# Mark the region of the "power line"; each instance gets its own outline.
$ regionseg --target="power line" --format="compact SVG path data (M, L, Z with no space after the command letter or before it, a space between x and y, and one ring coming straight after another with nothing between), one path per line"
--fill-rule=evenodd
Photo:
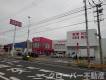
M66 20L70 20L69 19L69 16L68 19L61 20L56 22L45 24L47 25L42 25L40 26L36 27L35 26L36 30L43 27L43 28L54 23L57 23L62 22ZM75 18L76 17L82 17L80 16L84 15L84 13L70 18L71 19ZM89 13L91 13L90 11ZM33 28L33 29L34 29L34 28Z
M35 25L40 25L44 23L46 23L50 21L55 20L59 18L62 18L68 16L72 14L74 14L84 11L83 7L79 7L81 8L77 8L73 10L69 11L59 15L54 16L50 18L47 18L43 20L31 25L31 27ZM3 34L9 32L14 31L14 29L10 29L10 30L5 31L1 33L0 34ZM24 28L28 28L26 27L22 27L21 30ZM91 7L90 7L86 9L91 9ZM17 29L17 31L19 30L21 29ZM60 22L62 21L57 21ZM103 5L105 5L104 3ZM75 11L74 12L74 10L75 10ZM77 10L78 10L78 11L77 12ZM56 23L57 23L57 22L56 21Z
M59 29L61 29L69 27L78 25L86 23L84 22L86 21L82 22L81 22L73 24L68 25L55 28L51 29L45 30L40 31L31 33L31 34L40 33L44 32L51 31ZM22 36L27 34L24 34L20 36ZM89 21L87 22L91 22L93 21Z
M58 19L56 17L60 18L68 16L72 14L74 14L82 11L84 11L79 9L81 8L77 8L75 9L75 12L73 12L71 11L74 11L74 10L63 13L64 14L57 15L50 18L47 18L32 25L30 26L38 25L42 25L40 24L46 23L52 20L53 19ZM0 34L13 31L15 30L13 29L9 30L8 30L4 32L0 33ZM22 27L21 29L26 28L28 27ZM76 11L76 10L80 10L78 11ZM20 29L16 29L19 30L20 30ZM71 12L72 12L71 14L70 12Z
M45 32L49 31L53 31L59 29L61 29L69 27L78 25L86 23L84 22L79 22L81 23L77 23L64 26L56 28L45 30L44 30L37 32L30 33L32 34ZM26 35L26 33L24 34L17 36L19 37L25 35ZM93 22L93 20L89 21L87 22ZM106 19L105 17L104 20Z
M43 28L52 24L55 23L63 22L63 21L71 19L76 17L80 17L85 14L81 14L67 19L66 19L55 22L46 24L47 25L43 25L36 27L32 28L32 29L36 28L36 30L43 27Z
M16 15L21 13L33 7L34 6L36 5L32 4L36 1L34 0L32 2L26 6L15 13L12 14L12 15L0 20L1 21L3 21L12 17L16 16Z
M38 22L38 23L33 24L32 27L34 25L38 25L49 22L55 20L68 16L74 14L84 11L84 8L82 7L78 8L77 8L73 10L66 12L62 14L57 15L50 18L47 18L43 20ZM92 9L90 7L87 9Z
M55 28L51 29L45 30L40 31L31 33L32 34L45 32L50 31L56 30L62 28L60 29L65 28L72 26L81 25L79 24L84 24L86 22L80 22L78 23L68 25ZM93 20L89 21L87 22L93 22ZM26 33L22 35L20 36L26 35ZM106 19L105 17L104 20Z
M64 28L77 25L85 23L86 22L79 22L81 23L71 24L73 25L68 25L64 26L51 29L43 31L38 32L34 32L34 33L38 33L47 31L51 31L56 30L62 28ZM33 33L32 32L32 34L33 34Z
M45 32L50 31L52 31L65 28L72 26L79 25L84 23L86 22L79 22L81 23L77 23L69 25L64 26L51 29L45 30L43 30L38 32L30 33L32 34ZM19 37L27 34L23 34L21 35L16 37Z
M35 28L37 29L42 28L43 26L43 28L49 25L53 24L53 23L49 23L47 24L42 26L36 27ZM11 30L8 30L4 32L2 32L2 34L7 33L15 30L13 29L9 29ZM80 17L80 16L85 14L81 14L73 17L71 17L71 19L76 17ZM54 23L56 23L62 22L66 20L69 20L67 19L63 19L65 20L61 20ZM34 28L33 28L33 29L34 29Z

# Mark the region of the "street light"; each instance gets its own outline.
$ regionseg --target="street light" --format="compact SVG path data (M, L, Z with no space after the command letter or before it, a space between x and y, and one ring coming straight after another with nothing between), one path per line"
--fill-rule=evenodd
M29 31L30 23L30 18L32 17L28 16L28 23L29 21L28 30L27 41L27 50L26 55L28 55L29 49L29 39L30 29Z

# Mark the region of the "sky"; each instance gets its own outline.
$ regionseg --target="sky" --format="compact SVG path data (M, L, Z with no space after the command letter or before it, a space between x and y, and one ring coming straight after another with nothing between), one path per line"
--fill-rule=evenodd
M13 41L14 31L15 26L9 24L9 20L12 19L22 22L22 27L15 27L17 28L15 42L19 42L24 41L27 39L27 35L28 27L29 25L30 30L30 34L29 38L30 40L34 37L45 37L49 38L53 40L57 40L66 39L66 35L68 31L81 30L85 29L85 23L81 24L78 23L80 23L84 22L85 18L84 15L84 11L80 12L75 12L77 13L72 14L73 11L76 11L82 9L84 5L83 0L0 0L0 39L5 40L2 42L6 43L10 43ZM88 10L88 20L93 22L89 22L88 27L89 25L89 29L97 29L97 24L93 21L97 18L93 17L97 15L96 14L92 12L96 10L95 9L92 9ZM101 22L101 33L103 38L106 38L106 19L103 19L105 20ZM102 18L106 18L106 5L103 5L103 14ZM106 0L104 0L104 4L106 4ZM28 19L28 17L29 16L32 18ZM88 2L87 0L87 5L89 6ZM64 17L60 18L58 18L62 16ZM67 16L65 15L70 14ZM77 24L78 24L80 25L74 25ZM70 12L71 10L71 14Z

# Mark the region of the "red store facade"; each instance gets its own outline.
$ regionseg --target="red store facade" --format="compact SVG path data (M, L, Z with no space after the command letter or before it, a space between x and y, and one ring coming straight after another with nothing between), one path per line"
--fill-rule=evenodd
M52 40L48 39L49 38L39 37L35 37L33 38L32 39L32 51L40 55L49 55L53 52L52 45Z

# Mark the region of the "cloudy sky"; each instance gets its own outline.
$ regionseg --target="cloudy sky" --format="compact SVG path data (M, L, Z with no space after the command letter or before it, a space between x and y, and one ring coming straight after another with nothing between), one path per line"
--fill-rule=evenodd
M45 37L52 39L66 39L66 35L67 31L80 30L85 29L85 23L83 23L85 18L84 17L84 11L78 12L79 11L83 8L84 4L83 5L83 0L0 0L0 38L4 39L4 43L5 41L9 42L12 42L13 38L14 28L14 26L9 24L9 19L14 19L18 21L22 22L22 27L17 27L16 36L16 42L25 41L27 38L27 29L29 25L30 27L30 41L32 37L38 37L42 36ZM96 10L94 9L92 9L88 11L88 13L89 21L93 21L91 22L89 22L89 29L97 29L97 26L95 22L94 21L96 18L93 17L97 15L96 14L92 12ZM105 37L106 39L106 19L103 19L105 20L101 22L101 29L102 37ZM103 5L103 7L104 9L102 18L106 18L106 5ZM29 24L28 16L30 16L30 22ZM104 0L104 4L106 4L106 0Z

